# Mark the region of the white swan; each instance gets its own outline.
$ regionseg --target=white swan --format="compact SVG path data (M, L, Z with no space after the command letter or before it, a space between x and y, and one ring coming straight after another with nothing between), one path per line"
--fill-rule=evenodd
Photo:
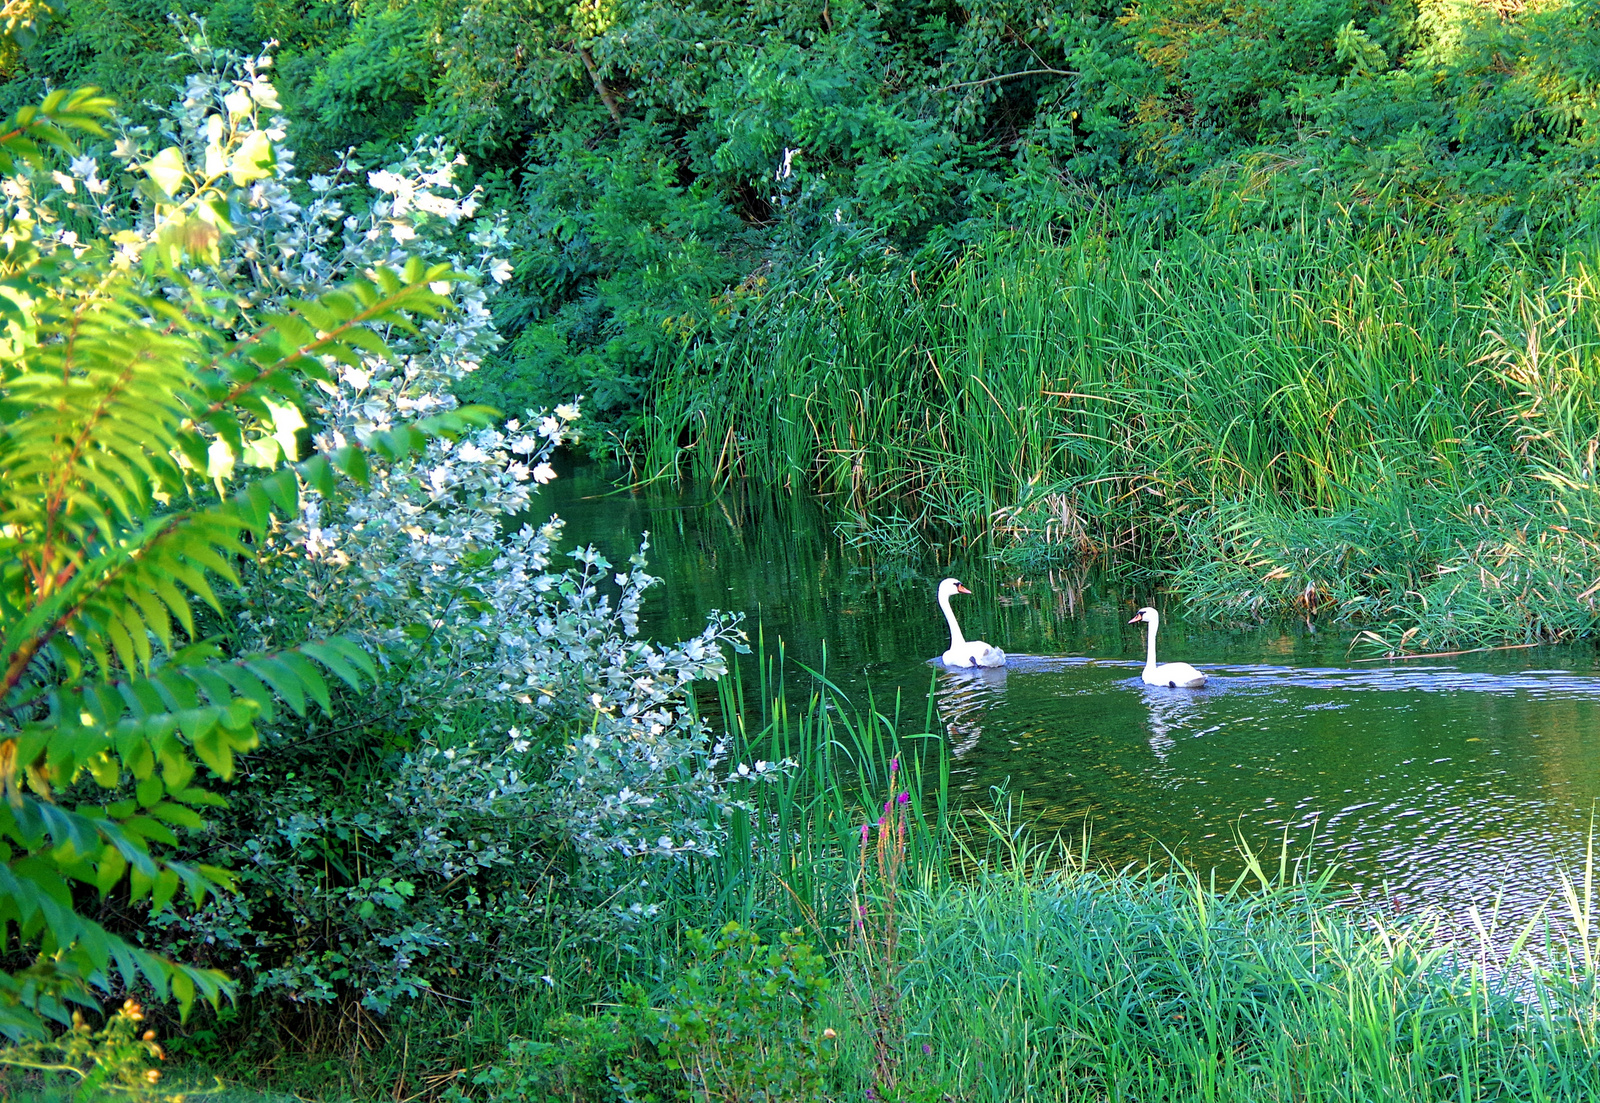
M1004 652L982 641L966 642L950 605L950 598L957 593L970 594L970 590L953 578L946 578L940 583L938 591L938 602L948 623L951 635L950 648L940 657L945 665L955 667L1003 667L1007 661Z
M1176 688L1196 688L1204 685L1207 676L1189 664L1180 662L1157 664L1155 652L1155 637L1160 617L1154 608L1142 607L1128 623L1148 623L1147 648L1147 661L1142 673L1142 681L1148 684Z

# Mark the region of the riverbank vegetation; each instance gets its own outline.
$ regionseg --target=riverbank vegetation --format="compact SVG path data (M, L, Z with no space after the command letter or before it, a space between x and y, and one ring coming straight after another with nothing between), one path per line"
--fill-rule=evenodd
M523 527L558 447L587 446L651 478L694 475L824 492L862 533L983 545L1010 568L1097 557L1155 563L1198 608L1223 616L1332 614L1362 623L1385 648L1595 632L1595 13L1587 2L993 4L395 2L85 1L7 7L0 151L0 611L0 930L4 1092L164 1093L215 1070L250 1091L424 1099L1585 1099L1596 1095L1593 871L1566 885L1548 925L1445 942L1421 922L1354 910L1288 862L1222 883L1184 869L1101 871L1082 852L1030 840L1001 793L991 816L952 808L942 742L816 681L801 711L764 661L747 693L731 657L747 645L738 614L714 609L689 641L642 638L648 548L617 569L551 519Z
M14 58L7 93L22 103L46 84L112 87L138 120L185 64L176 37L192 11L217 43L251 51L269 37L304 168L324 172L353 144L380 161L400 142L439 139L459 150L517 234L494 317L507 340L456 386L463 397L513 410L586 398L589 450L626 459L640 477L737 472L833 496L859 527L985 545L1013 569L1084 555L1153 558L1197 612L1225 618L1312 612L1344 618L1405 649L1592 635L1595 560L1586 448L1597 433L1588 349L1595 224L1595 14L1588 0L1533 3L1278 1L1231 7L1148 0L1130 4L676 4L653 0L551 6L529 0L304 6L193 0L169 27L120 0L87 0Z
M705 347L663 375L645 468L826 489L865 526L987 536L1005 564L1120 557L1165 566L1189 607L1233 617L1330 613L1367 624L1406 626L1413 650L1479 640L1589 636L1598 622L1591 586L1600 573L1591 476L1594 430L1595 262L1582 245L1563 252L1557 273L1546 278L1489 251L1478 255L1423 234L1372 241L1309 218L1267 234L1161 236L1111 204L1064 233L1040 229L994 235L948 272L917 274L889 264L844 274L819 266L734 343Z
M1032 838L1016 803L1002 795L987 814L952 811L938 744L887 717L858 711L819 681L808 709L792 710L775 676L752 694L724 680L717 704L746 764L784 753L782 776L731 771L725 845L658 872L648 919L595 938L552 909L531 932L551 946L537 984L504 988L440 973L432 993L366 1021L361 1056L331 1052L313 1068L276 1056L264 1037L226 1054L227 1030L202 1029L184 1046L236 1081L325 1098L377 1098L413 1092L453 1100L943 1100L1071 1099L1582 1100L1596 1092L1593 884L1582 867L1558 889L1565 898L1531 921L1506 930L1490 912L1474 933L1349 907L1284 844L1270 856L1241 849L1241 875L1220 881L1174 864L1119 871L1098 869L1084 844Z

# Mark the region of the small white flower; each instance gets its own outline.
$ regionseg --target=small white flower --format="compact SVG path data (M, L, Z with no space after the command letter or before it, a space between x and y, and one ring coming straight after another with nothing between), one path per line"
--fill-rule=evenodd
M541 485L548 483L556 478L556 474L552 466L548 463L540 463L533 468L532 472L532 476L535 482Z
M580 415L579 408L573 404L562 404L555 407L555 415L562 420L569 422L578 419Z

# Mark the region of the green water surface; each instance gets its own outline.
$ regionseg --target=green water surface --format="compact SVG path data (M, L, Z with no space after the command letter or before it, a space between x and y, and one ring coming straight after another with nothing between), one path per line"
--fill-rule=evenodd
M828 677L862 703L870 687L880 707L900 693L903 713L920 724L931 685L952 758L952 787L965 805L988 806L998 785L1022 797L1026 816L1045 828L1091 833L1091 855L1116 865L1174 853L1201 869L1237 870L1236 834L1258 849L1274 848L1286 830L1296 851L1369 900L1409 912L1428 907L1463 925L1473 907L1511 919L1529 916L1557 888L1556 870L1580 867L1600 784L1600 659L1592 646L1506 651L1394 664L1351 662L1350 631L1298 623L1240 627L1185 623L1182 609L1152 589L1063 571L1046 578L1018 579L981 555L934 549L913 563L847 545L815 503L657 487L622 492L593 464L570 469L543 491L536 515L563 515L570 543L592 543L621 563L648 529L652 572L667 580L653 595L642 627L649 636L681 638L696 632L712 608L744 610L770 646L781 637L790 660L827 668ZM967 635L1003 647L1012 657L1005 671L967 674L930 663L949 643L933 590L944 575L953 573L975 592L956 606ZM1144 626L1125 623L1143 603L1161 608L1160 658L1189 661L1211 675L1203 691L1155 689L1139 682Z

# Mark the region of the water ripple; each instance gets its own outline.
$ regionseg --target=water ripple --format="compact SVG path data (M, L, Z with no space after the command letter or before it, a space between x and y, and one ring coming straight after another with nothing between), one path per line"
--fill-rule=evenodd
M1252 688L1294 686L1312 689L1363 691L1473 692L1501 695L1527 694L1542 699L1600 700L1600 678L1559 670L1531 670L1510 674L1469 671L1453 666L1360 668L1314 667L1290 667L1262 664L1194 664L1211 677L1203 689L1185 693L1208 694ZM1005 671L1012 675L1058 673L1084 669L1143 669L1141 661L1070 656L1010 655Z

